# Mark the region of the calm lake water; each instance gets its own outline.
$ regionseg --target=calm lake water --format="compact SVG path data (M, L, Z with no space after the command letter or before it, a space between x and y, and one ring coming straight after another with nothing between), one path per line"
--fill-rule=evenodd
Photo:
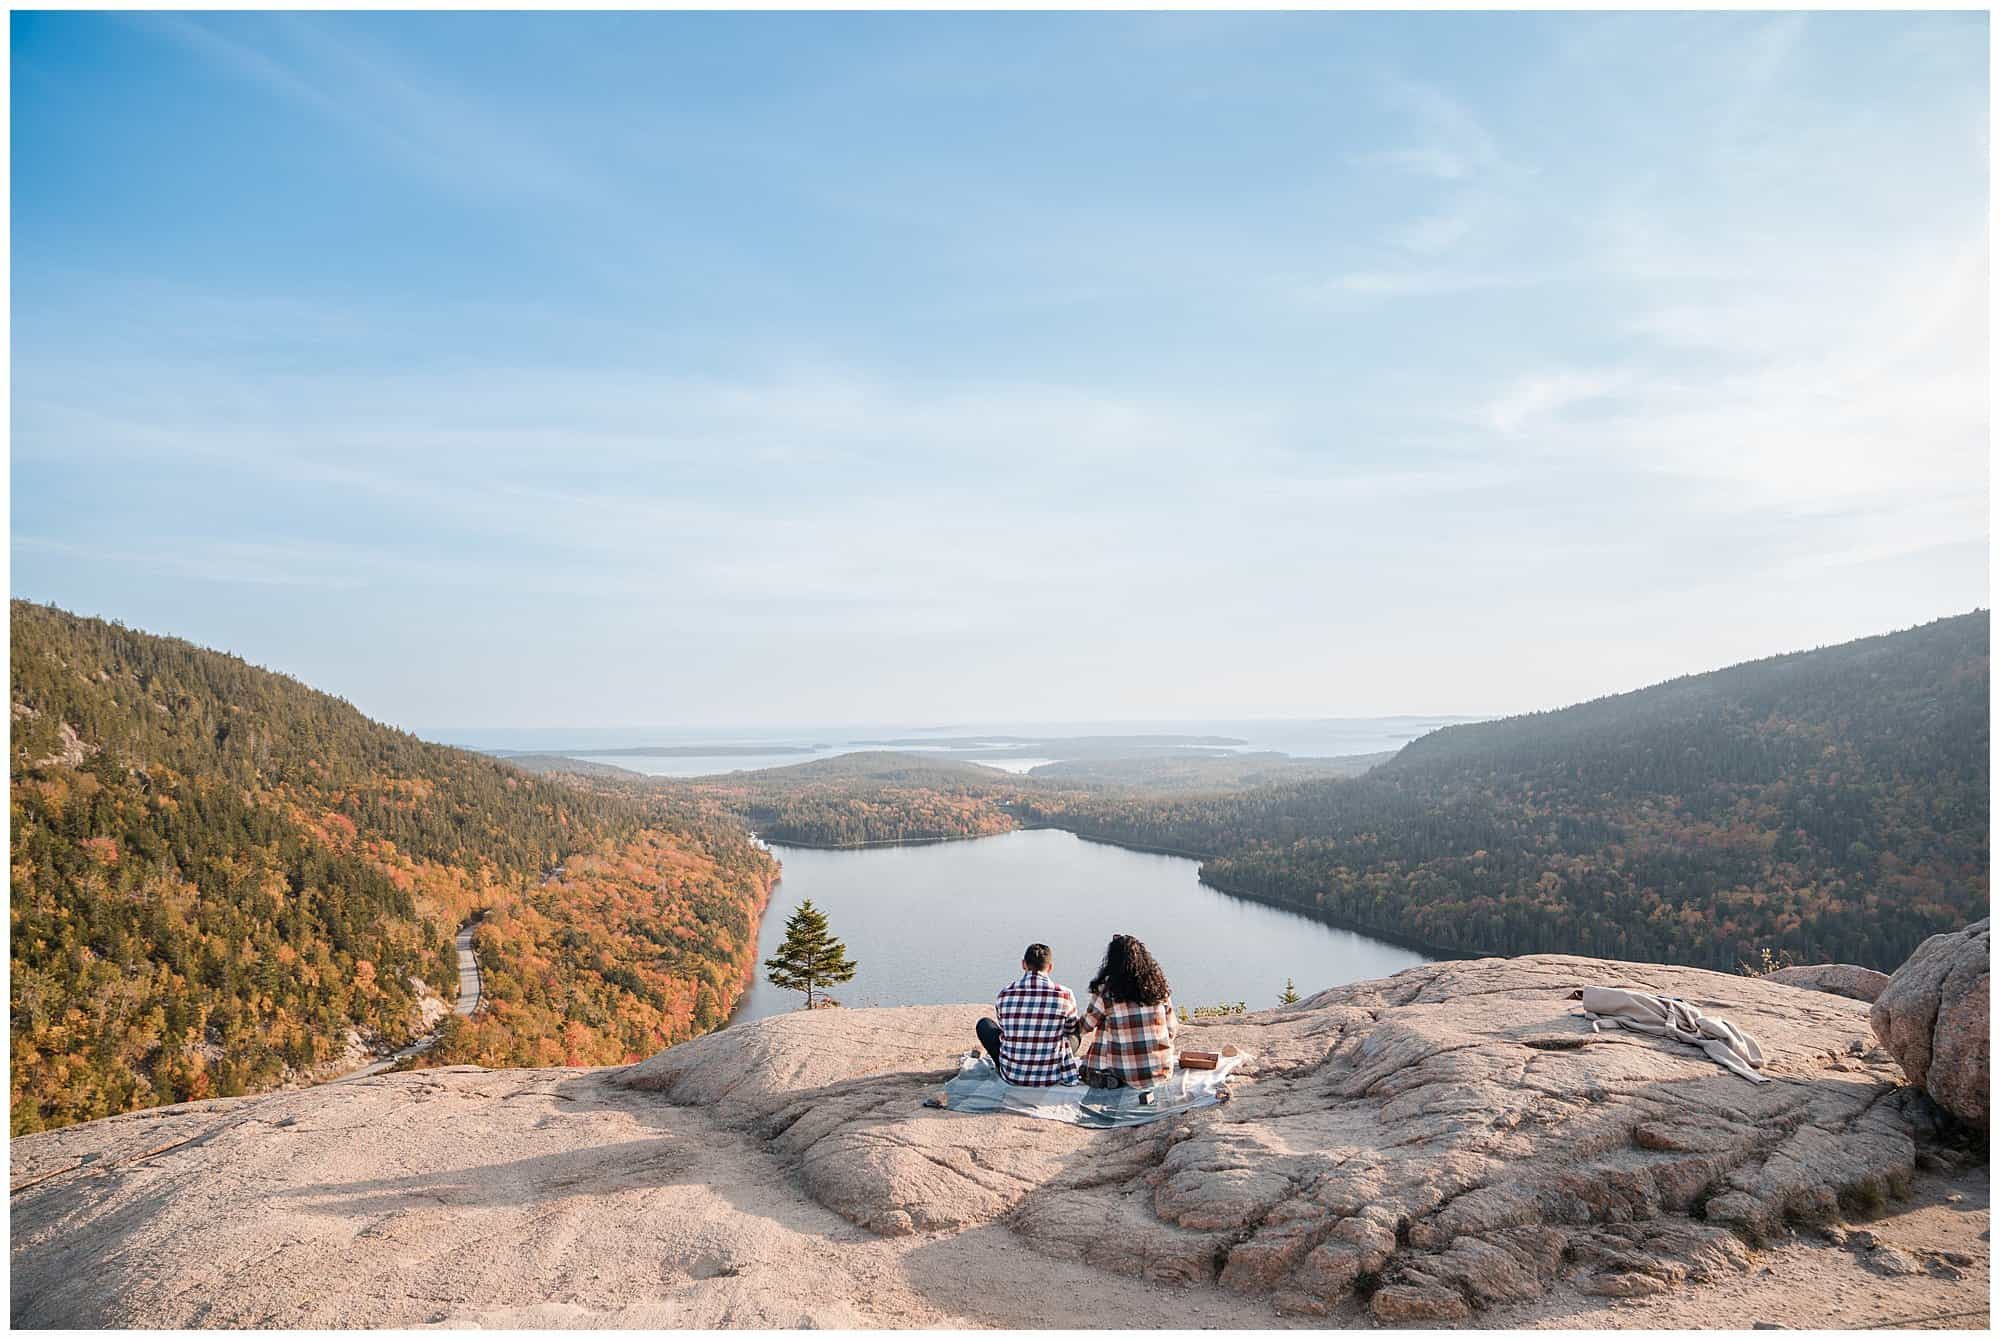
M1425 961L1424 955L1267 905L1236 898L1200 884L1195 861L1088 842L1059 830L1027 830L976 840L831 852L771 844L784 869L759 934L759 977L735 1018L757 1019L799 1007L800 994L779 991L763 979L761 964L783 940L785 919L809 896L860 967L855 980L832 993L845 1006L985 1002L1018 973L1021 952L1030 941L1045 941L1055 953L1054 976L1083 998L1109 937L1122 931L1143 939L1166 970L1179 1005L1245 1001L1252 1010L1273 1005L1289 976L1303 995L1346 982L1384 976Z

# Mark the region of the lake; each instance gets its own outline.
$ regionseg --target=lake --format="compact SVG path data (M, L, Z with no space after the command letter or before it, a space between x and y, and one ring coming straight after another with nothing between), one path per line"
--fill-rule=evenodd
M1018 973L1021 952L1032 941L1048 942L1055 954L1054 976L1083 999L1110 936L1127 932L1144 940L1167 972L1178 1005L1244 1002L1253 1010L1273 1006L1288 977L1303 996L1334 985L1391 974L1427 960L1422 954L1268 905L1227 895L1199 883L1196 861L1089 842L1063 831L1043 828L966 841L848 850L819 850L771 844L784 869L760 931L758 978L735 1018L755 1019L797 1008L803 997L765 982L761 965L783 940L785 919L809 896L860 967L855 980L832 993L845 1006L985 1002Z

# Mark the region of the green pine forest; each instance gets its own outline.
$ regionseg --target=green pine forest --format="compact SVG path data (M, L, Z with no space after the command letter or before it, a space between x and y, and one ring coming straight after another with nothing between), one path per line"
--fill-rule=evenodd
M1435 731L1359 778L1167 798L1126 790L1015 794L1009 808L1022 819L1101 838L1204 855L1203 879L1218 887L1283 902L1349 925L1458 954L1574 953L1734 970L1768 948L1803 962L1844 961L1892 971L1926 937L1987 915L1989 895L1989 615L1983 611L1831 648L1773 657L1563 709Z

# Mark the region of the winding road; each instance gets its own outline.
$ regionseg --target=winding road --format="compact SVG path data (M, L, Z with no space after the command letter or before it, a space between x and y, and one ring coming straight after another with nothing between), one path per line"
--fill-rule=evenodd
M470 1016L477 1010L482 998L482 977L471 942L476 920L465 923L458 931L454 941L458 959L459 982L454 1014L464 1017ZM404 1059L426 1051L435 1044L441 1032L441 1028L388 1056L325 1082L336 1083L368 1077L385 1072Z
M458 995L454 1013L460 1016L471 1016L481 1003L482 977L472 945L473 922L469 921L458 930L455 941L458 959L459 978Z

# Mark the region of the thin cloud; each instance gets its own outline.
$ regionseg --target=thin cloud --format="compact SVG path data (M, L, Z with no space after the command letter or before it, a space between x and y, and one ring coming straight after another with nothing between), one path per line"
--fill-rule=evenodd
M1338 275L1326 284L1327 291L1348 295L1385 298L1448 295L1488 290L1526 287L1550 281L1551 276L1538 274L1481 272L1450 269L1410 269L1406 270L1359 270Z
M1627 386L1629 379L1618 374L1570 371L1539 373L1517 379L1484 406L1478 420L1494 432L1511 438L1545 425L1570 408L1610 396Z
M1391 150L1405 166L1415 162L1450 163L1461 177L1495 170L1507 165L1496 137L1466 104L1434 84L1391 74L1383 80L1383 97L1391 106L1407 114L1430 139L1413 149Z

